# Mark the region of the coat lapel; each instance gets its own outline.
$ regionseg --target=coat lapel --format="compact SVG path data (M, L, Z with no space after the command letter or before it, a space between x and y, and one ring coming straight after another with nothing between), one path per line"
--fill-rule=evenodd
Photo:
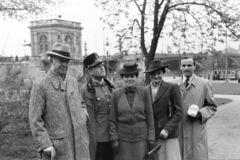
M147 87L147 89L148 89L150 93L151 101L153 104L153 100L152 91L150 83Z
M182 76L175 81L176 83L179 87L182 92L185 92L186 89L182 81L183 77L182 79Z
M58 77L55 73L54 74L52 70L49 70L47 74L47 76L49 79L54 88L57 90L61 89L61 90L65 91L65 85L64 81L61 80L60 77Z
M164 81L162 80L161 84L160 85L157 93L155 98L153 102L154 103L163 95L168 87Z

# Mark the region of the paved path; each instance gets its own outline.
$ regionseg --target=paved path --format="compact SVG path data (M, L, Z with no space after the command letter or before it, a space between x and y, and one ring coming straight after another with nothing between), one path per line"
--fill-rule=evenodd
M214 160L240 160L240 95L215 95L215 97L226 98L232 99L233 101L227 104L219 106L218 110L215 116L211 118L208 122L207 126L208 132L209 159Z

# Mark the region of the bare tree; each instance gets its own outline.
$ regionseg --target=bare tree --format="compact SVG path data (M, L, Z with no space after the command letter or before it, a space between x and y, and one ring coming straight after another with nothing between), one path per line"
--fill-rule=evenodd
M197 39L201 42L201 47L209 48L209 38L211 35L209 29L214 28L218 30L218 40L223 41L223 35L226 34L226 27L231 34L231 38L236 40L240 38L238 31L240 30L239 24L240 12L240 1L236 0L161 0L95 0L95 5L102 8L106 12L105 16L100 19L113 30L116 31L118 35L122 35L122 40L127 37L122 46L130 48L134 40L138 40L138 43L141 48L142 53L146 59L146 68L148 70L149 62L153 60L158 46L159 39L165 36L173 38L173 43L175 46L179 45L180 39L184 39L185 46L189 49L195 49L196 45L193 40ZM147 75L146 79L146 83L149 83L149 78ZM151 37L150 41L147 37Z

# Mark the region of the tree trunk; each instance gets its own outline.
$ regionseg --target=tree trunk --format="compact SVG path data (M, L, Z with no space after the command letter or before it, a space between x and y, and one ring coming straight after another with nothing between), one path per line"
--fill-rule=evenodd
M154 59L155 55L155 51L153 52L149 51L151 52L148 54L148 57L146 57L145 64L145 69L147 70L149 67L149 63ZM151 82L150 77L148 73L146 73L145 76L145 85L147 85Z

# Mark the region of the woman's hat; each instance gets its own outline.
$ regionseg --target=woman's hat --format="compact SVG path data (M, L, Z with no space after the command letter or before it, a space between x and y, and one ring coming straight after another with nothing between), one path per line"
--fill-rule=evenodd
M147 73L155 71L160 69L164 69L168 67L167 64L165 67L161 62L161 60L155 60L151 61L149 65L149 69L144 72Z
M135 61L134 63L132 62L130 63L126 63L124 64L122 69L119 70L119 74L123 75L130 74L138 73L141 69L137 68L138 65Z
M54 44L52 49L51 51L47 51L46 54L49 56L54 56L63 58L71 60L75 60L75 59L71 57L70 48L70 46L69 45L57 42L57 43Z
M83 60L84 65L87 71L89 68L90 68L95 66L100 63L104 62L104 60L100 59L97 53L93 53L89 55Z

